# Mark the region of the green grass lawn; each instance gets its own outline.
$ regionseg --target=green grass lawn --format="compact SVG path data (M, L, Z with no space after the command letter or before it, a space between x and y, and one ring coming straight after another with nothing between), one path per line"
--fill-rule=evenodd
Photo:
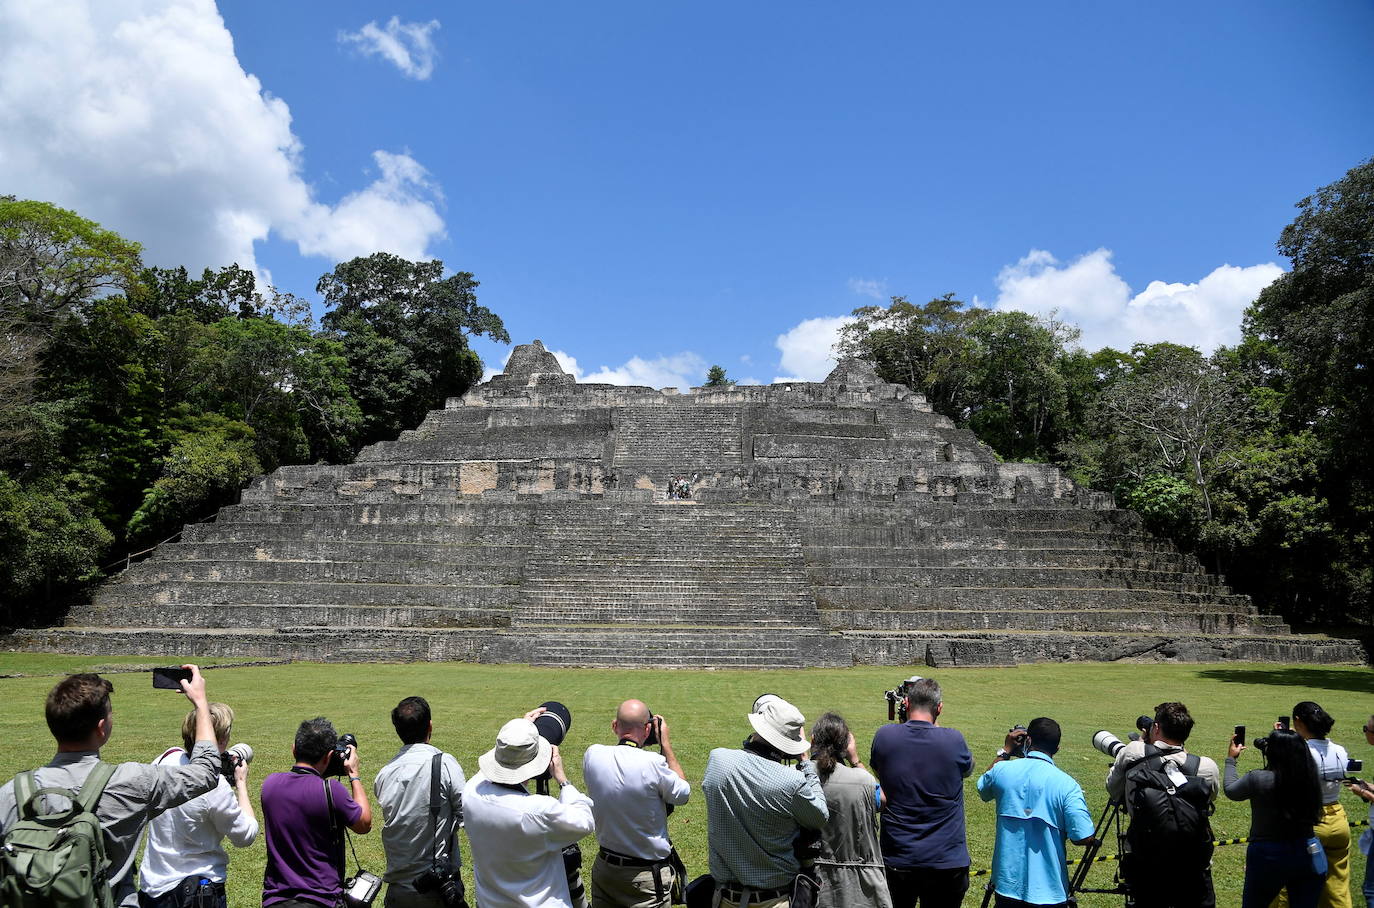
M575 719L564 748L572 781L580 782L581 751L590 743L612 741L609 724L619 701L637 696L671 721L673 742L690 781L699 782L711 748L737 746L749 730L745 715L757 694L772 691L794 702L811 721L829 709L845 715L865 756L874 730L887 719L883 691L924 668L740 672L574 670L456 664L293 664L218 668L206 673L211 698L231 704L238 714L234 737L256 748L249 786L256 791L265 773L287 769L295 727L303 719L322 714L359 738L364 777L369 780L400 747L389 724L389 710L403 697L417 694L428 698L435 712L435 745L454 753L470 776L502 723L549 698L567 703ZM1095 818L1106 804L1103 789L1107 760L1089 744L1092 732L1104 727L1124 738L1135 718L1163 700L1183 700L1198 721L1189 748L1221 762L1233 724L1245 723L1252 738L1302 699L1320 702L1338 720L1331 737L1357 758L1374 760L1358 729L1374 709L1374 673L1365 668L1250 665L1075 664L933 671L946 693L942 724L962 730L974 753L976 768L965 789L969 839L974 869L990 866L993 809L979 801L973 785L1010 726L1045 714L1060 721L1066 736L1057 763L1081 782ZM180 694L153 690L147 672L125 671L157 660L0 653L0 780L49 760L54 749L42 717L43 697L59 675L80 670L108 670L115 685L115 733L103 756L110 761L151 760L176 742L188 704ZM705 805L695 793L691 802L672 816L669 827L692 875L706 872ZM230 905L258 905L265 849L260 841L231 855ZM1220 906L1238 906L1244 846L1219 847L1214 869ZM1245 836L1249 806L1220 799L1213 825L1218 838ZM355 840L362 865L380 874L385 864L376 830ZM1343 799L1352 821L1366 818L1365 804L1347 793ZM1095 868L1088 885L1110 885L1112 864ZM1364 859L1356 852L1352 861L1356 893L1364 874ZM1088 896L1082 905L1120 905L1119 897ZM977 879L964 904L978 905L983 879ZM1242 771L1259 765L1253 749L1242 757ZM583 845L588 864L596 849Z

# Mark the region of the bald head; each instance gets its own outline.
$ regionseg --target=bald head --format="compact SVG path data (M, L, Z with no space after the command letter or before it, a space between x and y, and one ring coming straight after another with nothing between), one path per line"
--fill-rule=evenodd
M650 710L642 701L631 699L623 702L617 711L616 718L612 725L612 729L619 739L631 739L642 746L648 735L648 723L651 716Z

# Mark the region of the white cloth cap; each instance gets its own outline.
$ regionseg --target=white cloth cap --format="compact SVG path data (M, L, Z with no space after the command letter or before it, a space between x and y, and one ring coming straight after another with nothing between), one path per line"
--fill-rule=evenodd
M748 718L756 733L777 750L791 756L799 756L808 750L811 744L804 736L805 718L795 706L775 695L764 695L754 703L754 711L749 714Z
M552 747L539 733L533 722L523 718L508 721L498 733L495 747L479 757L479 767L488 780L502 784L520 784L543 773L551 763Z

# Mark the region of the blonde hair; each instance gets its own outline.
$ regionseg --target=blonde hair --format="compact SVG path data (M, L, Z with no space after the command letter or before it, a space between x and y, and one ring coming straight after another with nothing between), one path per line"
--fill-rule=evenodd
M231 707L223 703L213 702L208 704L216 745L227 743L231 730L234 718L234 712ZM182 738L185 749L189 752L193 749L196 739L196 710L193 709L184 720L182 727Z

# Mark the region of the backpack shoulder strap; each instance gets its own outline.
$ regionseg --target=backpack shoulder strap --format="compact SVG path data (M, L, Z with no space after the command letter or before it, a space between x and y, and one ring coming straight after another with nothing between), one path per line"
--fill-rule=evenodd
M22 819L24 805L31 799L37 787L35 771L25 771L16 775L14 779L14 796L19 815Z
M1181 770L1184 775L1190 777L1197 777L1200 766L1200 756L1196 754L1188 754L1183 762L1181 766Z
M78 794L76 800L83 810L93 813L97 803L102 795L116 768L114 764L98 762L95 767L82 785Z
M1154 759L1158 759L1162 762L1164 754L1151 744L1146 744L1144 755L1124 765L1122 771L1124 773L1128 773L1147 761Z

